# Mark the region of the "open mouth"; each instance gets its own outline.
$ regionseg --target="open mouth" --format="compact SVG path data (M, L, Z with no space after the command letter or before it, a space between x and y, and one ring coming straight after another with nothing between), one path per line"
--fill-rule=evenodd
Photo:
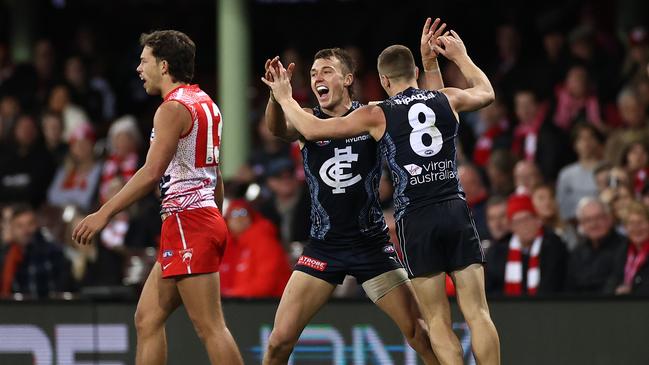
M317 91L319 97L322 98L327 96L329 92L329 88L323 85L320 85L316 87L316 91Z

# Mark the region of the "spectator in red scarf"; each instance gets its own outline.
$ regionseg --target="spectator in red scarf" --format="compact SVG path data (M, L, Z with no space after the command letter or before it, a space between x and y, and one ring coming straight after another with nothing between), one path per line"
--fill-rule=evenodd
M526 195L514 195L509 198L507 206L507 215L511 227L512 235L509 241L492 246L487 253L487 266L486 291L491 294L503 294L507 296L529 296L553 294L561 291L563 287L567 254L565 245L557 235L548 230L543 228L541 220L537 215L530 197Z
M616 268L609 280L608 291L617 295L623 295L628 294L649 296L649 208L638 202L631 202L627 208L624 223L629 242L626 250L623 251L616 260Z
M506 116L506 108L498 98L492 103L479 111L480 120L483 125L484 130L478 138L475 145L473 153L473 161L475 165L481 168L486 168L492 150L505 148L508 149L511 142L509 136L506 132L509 127L509 122Z
M104 164L101 177L100 192L100 201L102 204L108 199L109 191L112 185L111 181L115 179L120 179L122 184L126 184L137 170L139 161L138 148L141 141L141 137L136 120L133 116L127 115L114 121L110 128L108 133L109 143L109 154Z
M569 136L549 120L549 105L545 102L539 102L534 92L527 89L523 89L516 92L514 100L515 104L515 114L517 118L517 124L514 130L512 149L515 155L520 159L536 162L545 180L550 181L555 180L559 170L573 159L570 147Z
M83 124L72 133L69 144L70 148L69 152L64 164L59 168L51 185L48 191L48 203L53 206L64 207L68 205L74 206L84 211L88 211L94 206L101 170L101 164L95 161L93 150L95 141L95 134L89 124Z
M558 127L567 132L578 122L590 123L603 133L607 128L602 120L601 115L599 102L596 95L591 88L587 68L581 65L574 65L568 71L566 76L564 85L558 87L555 93L556 101L556 110L554 116L554 122Z
M280 297L291 274L291 270L286 255L278 238L277 229L270 221L264 218L257 212L244 200L235 200L229 203L226 217L230 234L220 270L222 297L230 297L249 298Z

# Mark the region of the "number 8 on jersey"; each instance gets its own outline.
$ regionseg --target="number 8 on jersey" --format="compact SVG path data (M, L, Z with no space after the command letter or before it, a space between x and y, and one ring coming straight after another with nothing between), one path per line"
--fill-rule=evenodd
M408 114L409 123L412 128L410 136L410 144L413 151L418 155L424 157L429 157L438 153L441 149L443 145L443 140L442 135L438 128L435 126L436 116L433 110L423 103L416 103L409 109Z

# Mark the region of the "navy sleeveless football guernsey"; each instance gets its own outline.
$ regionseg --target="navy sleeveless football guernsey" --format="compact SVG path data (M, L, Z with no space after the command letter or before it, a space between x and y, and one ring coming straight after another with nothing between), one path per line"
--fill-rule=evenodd
M447 200L458 198L464 199L464 193L460 185L457 172L455 141L458 129L458 122L445 95L441 92L417 89L411 87L379 104L384 112L386 120L386 131L380 142L380 147L384 154L392 175L394 187L395 219L399 219L405 214L419 207Z
M305 141L302 150L305 172L311 198L311 240L329 243L351 244L363 242L369 239L379 239L383 243L387 238L387 228L380 205L378 191L381 172L381 152L375 140L367 133L356 137L318 141ZM315 116L325 120L330 117L318 106L312 109ZM362 105L357 102L353 102L348 114Z

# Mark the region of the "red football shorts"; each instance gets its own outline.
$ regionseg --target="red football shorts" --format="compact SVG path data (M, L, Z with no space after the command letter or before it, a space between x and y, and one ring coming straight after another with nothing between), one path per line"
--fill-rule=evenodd
M162 224L158 261L161 265L163 278L183 275L218 272L224 251L227 237L227 226L218 209L210 207L189 210L169 215Z

